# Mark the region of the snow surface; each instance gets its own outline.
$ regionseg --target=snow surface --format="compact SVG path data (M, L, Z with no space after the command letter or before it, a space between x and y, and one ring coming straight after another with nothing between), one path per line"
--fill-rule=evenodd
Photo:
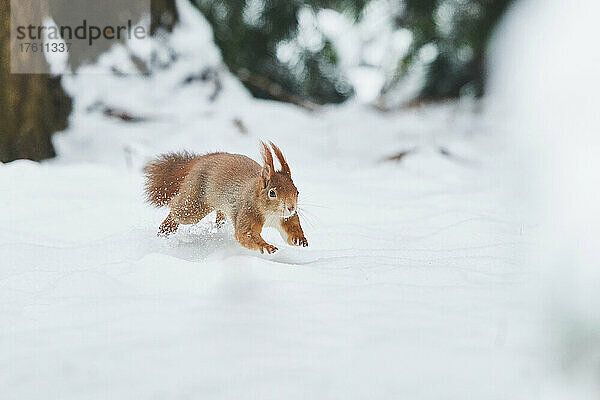
M65 85L76 101L69 129L55 137L59 159L39 164L21 160L0 166L0 298L0 390L2 399L189 399L340 399L536 399L539 353L530 341L537 326L526 290L532 278L528 265L529 229L507 208L492 160L497 144L476 104L460 103L382 114L356 103L309 113L290 105L254 100L222 67L205 21L191 9L183 8L184 22L169 40L181 53L176 63L148 78L133 75L122 77L99 73L115 63L125 64L124 49L117 49L86 71L65 79ZM230 223L217 230L211 215L196 226L185 227L170 239L156 237L157 228L167 211L154 209L143 203L141 167L155 155L170 150L241 152L257 159L259 139L271 139L285 150L299 194L309 249L285 246L276 231L265 230L264 237L281 249L272 256L242 249L234 240ZM198 73L209 64L220 71L223 89L214 103L207 99L215 88L210 82L181 83L190 73ZM99 102L150 119L141 123L123 123L88 108ZM383 160L405 149L412 151L397 163ZM234 121L241 120L248 133L240 132Z
M537 244L532 250L536 274L542 283L539 288L540 314L544 320L537 335L546 343L543 367L548 373L540 390L543 399L599 399L600 394L600 249L598 242L600 235L600 119L598 110L600 86L600 53L597 45L600 4L597 0L580 0L569 2L558 0L523 0L517 2L498 31L494 47L491 78L492 106L490 112L504 117L496 127L513 147L510 152L515 198L512 207L522 209L521 215L540 226L532 238Z

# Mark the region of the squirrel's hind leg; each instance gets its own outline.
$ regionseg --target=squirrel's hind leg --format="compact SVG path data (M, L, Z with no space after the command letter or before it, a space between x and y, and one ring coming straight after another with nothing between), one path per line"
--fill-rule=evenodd
M219 228L223 226L225 224L226 216L222 211L218 210L217 209L216 216L216 220L215 222L217 227Z
M191 201L181 196L177 196L170 202L171 211L167 217L160 226L158 234L160 236L167 236L177 231L179 224L194 224L198 222L212 211L212 209L202 202L197 199Z
M167 236L171 234L175 233L178 228L179 224L173 217L171 213L169 213L169 214L159 227L158 236Z
M185 196L179 195L173 199L170 205L173 218L180 224L188 225L197 223L210 213L213 209L204 202L203 199L198 198L194 198L191 196Z

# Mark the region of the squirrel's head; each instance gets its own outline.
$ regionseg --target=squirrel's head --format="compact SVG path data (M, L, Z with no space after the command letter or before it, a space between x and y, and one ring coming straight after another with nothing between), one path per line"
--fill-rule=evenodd
M293 216L297 210L297 199L299 193L291 178L291 171L280 149L273 143L269 142L281 166L280 171L275 171L273 161L273 156L268 146L261 141L262 147L263 165L260 178L261 186L260 195L266 210L272 214L286 218Z

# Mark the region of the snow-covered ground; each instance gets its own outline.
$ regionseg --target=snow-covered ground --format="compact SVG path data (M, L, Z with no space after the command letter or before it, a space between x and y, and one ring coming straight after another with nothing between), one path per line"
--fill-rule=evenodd
M447 104L383 114L356 103L310 113L289 105L255 100L221 66L204 21L188 9L183 23L171 39L181 55L172 66L148 78L90 73L99 66L64 81L76 102L69 129L55 137L59 158L41 165L23 160L0 166L0 392L2 399L256 398L261 399L529 399L538 397L540 347L533 345L539 325L529 288L537 278L529 263L531 226L508 206L496 160L499 143L474 103ZM264 237L281 249L272 256L244 250L233 239L231 224L216 229L212 215L196 226L185 227L169 239L155 237L166 210L155 210L143 202L141 167L156 154L170 150L241 152L257 159L259 139L271 139L284 150L300 193L303 221L310 248L287 247L276 232L265 231ZM208 64L218 69L223 89L214 101L208 100L215 86L210 82L181 83L191 74L199 74ZM99 104L147 118L145 122L129 123L102 115ZM117 51L102 60L105 66L124 60ZM384 161L404 150L410 152L398 161Z
M489 182L477 182L479 172L435 155L416 155L405 163L381 165L365 162L362 167L351 168L324 161L302 148L286 145L302 195L313 199L304 223L311 246L307 249L285 247L274 231L264 236L282 249L271 257L244 250L233 240L230 225L219 231L207 220L166 240L154 235L165 212L151 209L142 202L140 172L107 165L14 162L1 168L0 184L8 189L2 198L0 246L1 346L0 358L1 382L5 399L48 398L396 398L408 393L415 399L460 398L512 398L530 374L531 360L522 337L530 325L519 288L528 273L523 265L524 242L519 226L508 221Z
M600 249L598 242L600 235L600 121L598 94L600 90L600 54L597 50L599 3L595 0L580 0L569 2L558 0L520 0L510 11L497 33L497 40L492 49L493 60L490 87L494 99L490 112L502 116L500 132L513 145L511 168L516 196L515 205L522 208L523 214L541 221L539 228L532 238L536 245L532 252L533 263L541 282L539 294L543 324L537 336L545 339L544 363L547 373L540 399L600 399Z

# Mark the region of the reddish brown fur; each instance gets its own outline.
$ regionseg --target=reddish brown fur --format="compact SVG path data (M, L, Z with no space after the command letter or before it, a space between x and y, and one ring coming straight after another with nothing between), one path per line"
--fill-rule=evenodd
M147 201L156 206L160 207L164 206L179 192L180 186L192 165L191 161L198 157L188 152L182 152L180 153L172 153L164 154L146 166L144 170L146 178L145 192Z
M274 143L270 142L269 142L282 168L281 167L281 172L285 173L291 177L291 172L289 167L280 149Z
M289 244L307 247L308 243L305 237L296 211L298 191L291 178L291 171L280 149L272 143L270 143L282 167L281 171L274 171L273 156L269 148L264 142L262 146L263 167L244 155L224 153L213 153L200 156L194 156L188 153L167 154L160 157L146 167L146 192L148 201L157 206L169 205L171 211L159 229L159 234L167 235L175 232L180 224L195 224L212 211L217 211L216 224L222 225L226 217L230 218L234 226L236 240L245 247L271 253L278 249L274 246L269 244L260 236L264 225L276 227Z
M217 227L222 227L224 224L226 220L226 216L225 215L222 211L218 210L216 213L216 223Z
M268 147L264 142L261 142L262 148L261 152L262 154L264 168L263 166L264 177L266 178L270 178L272 177L274 172L275 172L272 153L271 152Z
M159 233L157 234L167 236L173 233L178 229L178 225L179 225L175 220L171 214L170 213L160 226L159 229Z

